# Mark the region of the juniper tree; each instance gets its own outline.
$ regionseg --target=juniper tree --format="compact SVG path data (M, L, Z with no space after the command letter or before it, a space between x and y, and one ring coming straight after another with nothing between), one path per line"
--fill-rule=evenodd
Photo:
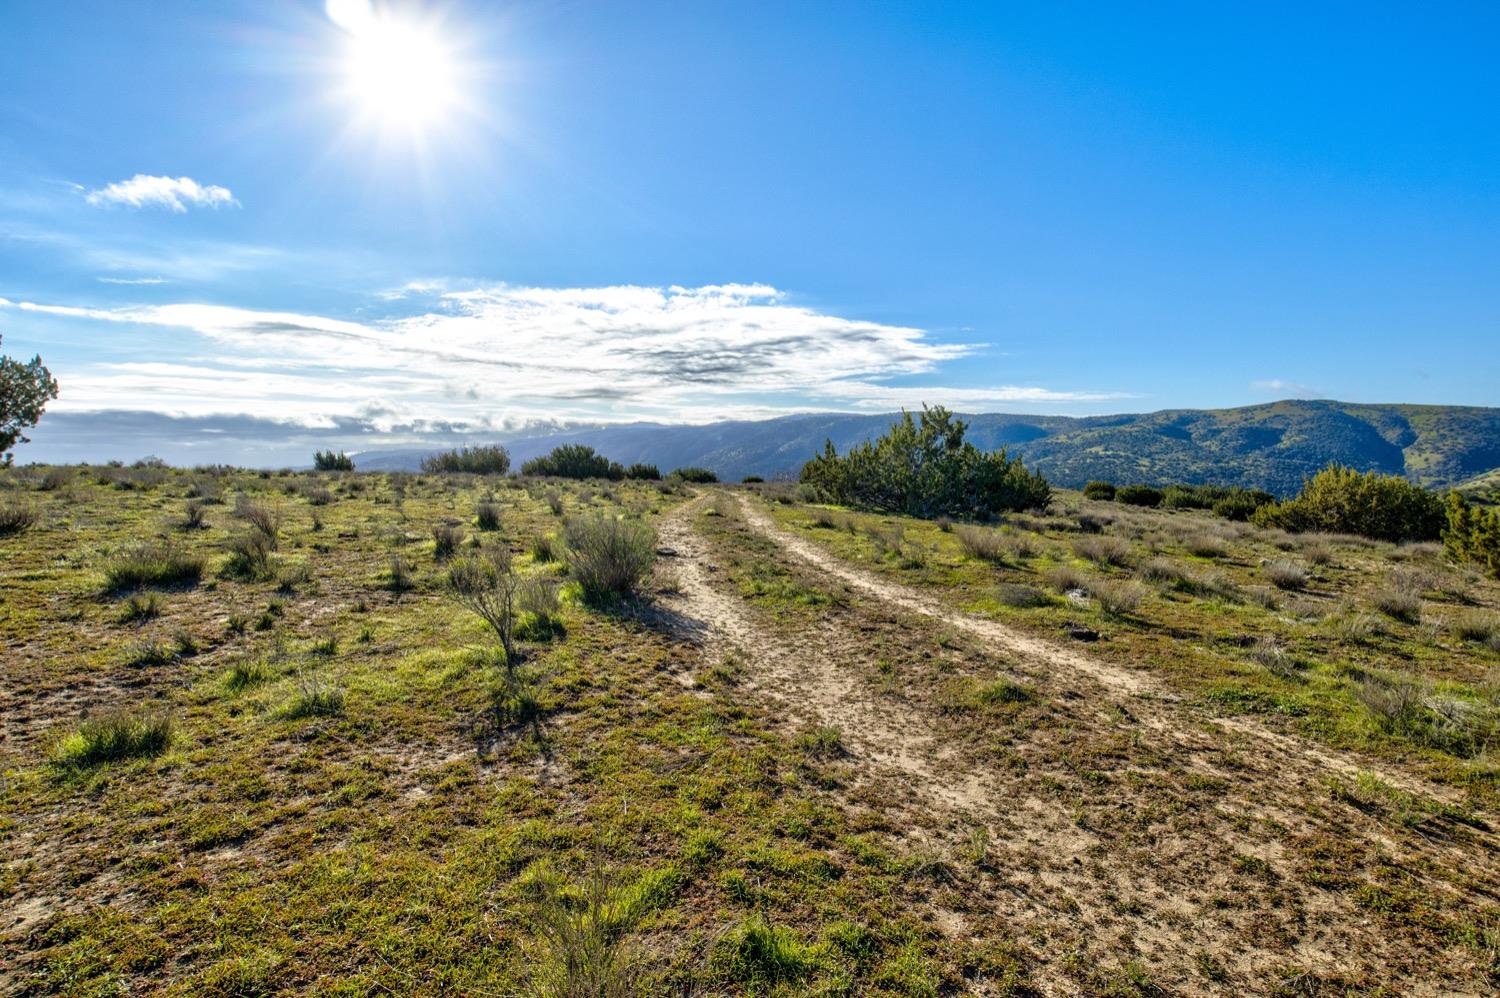
M0 456L0 465L9 466L13 461L13 448L15 444L29 441L22 431L37 424L47 403L58 396L58 384L37 355L26 363L0 355Z

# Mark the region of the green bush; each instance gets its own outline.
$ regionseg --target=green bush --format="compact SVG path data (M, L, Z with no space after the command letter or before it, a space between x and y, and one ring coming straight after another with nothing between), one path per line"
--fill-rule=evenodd
M1496 578L1500 578L1500 510L1487 510L1471 506L1459 492L1450 492L1446 504L1446 521L1443 538L1447 550L1458 560L1474 563Z
M671 478L685 482L700 484L710 484L718 482L718 476L712 471L705 468L689 466L677 469L671 473Z
M1153 487L1141 484L1133 484L1119 487L1116 491L1115 498L1119 502L1131 505L1146 507L1157 507L1161 505L1164 497L1163 492Z
M634 463L625 468L625 478L633 480L659 480L661 476L657 466L649 463Z
M521 470L522 475L538 477L556 477L574 479L598 479L619 480L626 477L626 468L597 453L592 447L576 444L565 444L557 447L548 454L523 463Z
M1215 501L1211 507L1213 513L1222 518L1237 521L1246 521L1261 507L1276 502L1275 498L1272 494L1259 490L1233 489L1226 495Z
M167 586L198 583L204 568L204 559L200 556L186 551L171 541L155 540L143 543L109 560L105 567L106 585L109 590L114 591L153 586Z
M353 460L342 451L336 453L331 450L325 451L315 451L314 460L314 469L318 471L353 471L355 467Z
M656 536L651 527L643 522L598 514L567 520L563 533L569 573L579 584L586 599L595 603L617 597L629 596L637 590L652 570L656 553Z
M506 448L496 445L483 445L472 447L466 446L426 457L421 462L422 471L431 474L466 473L504 475L510 469L510 457Z
M1041 475L1026 470L1019 458L1009 459L1005 451L985 452L964 440L967 425L942 407L924 408L917 422L908 411L878 440L857 445L841 456L829 440L823 452L804 465L800 478L819 501L928 518L944 515L961 517L993 515L1003 511L1042 507L1050 501L1051 487Z
M168 715L156 713L140 714L112 713L84 721L77 732L63 741L54 756L54 762L65 768L86 768L126 758L157 755L168 747L172 739L172 721Z
M1099 480L1094 480L1086 483L1083 489L1083 493L1086 498L1094 500L1107 501L1113 500L1116 495L1116 488L1111 482Z
M1435 540L1442 535L1445 518L1443 502L1438 496L1398 476L1385 475L1375 472L1362 473L1334 463L1305 482L1300 494L1291 500L1262 506L1249 517L1258 526L1275 527L1294 532L1317 531L1360 535L1393 542Z

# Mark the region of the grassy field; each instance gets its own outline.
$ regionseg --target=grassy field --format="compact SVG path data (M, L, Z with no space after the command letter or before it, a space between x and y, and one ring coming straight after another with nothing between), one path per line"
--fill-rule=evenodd
M1490 994L1500 984L1495 765L1500 586L1448 566L1437 549L1273 534L1199 515L1130 510L1064 493L1051 510L993 526L942 525L804 506L788 491L397 475L89 468L7 471L0 504L34 514L0 537L3 753L0 990L20 994L614 994ZM638 519L659 532L657 572L636 598L585 602L559 554L563 522L587 511ZM447 561L476 549L508 549L524 576L562 584L558 610L522 615L520 662L506 666L487 627L446 593Z

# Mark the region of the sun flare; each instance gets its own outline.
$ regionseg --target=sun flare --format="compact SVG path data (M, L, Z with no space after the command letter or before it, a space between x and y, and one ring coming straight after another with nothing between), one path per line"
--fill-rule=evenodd
M464 105L462 54L450 43L437 23L358 0L328 0L328 15L345 33L340 72L342 96L352 105L363 123L380 131L400 131L419 135L440 130L451 124Z

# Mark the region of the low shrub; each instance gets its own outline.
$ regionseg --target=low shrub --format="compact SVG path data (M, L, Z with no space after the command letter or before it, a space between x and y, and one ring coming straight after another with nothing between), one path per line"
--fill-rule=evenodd
M656 556L656 536L651 527L640 521L595 514L572 518L566 522L563 538L570 575L578 582L586 599L594 602L632 595L650 575Z
M706 468L689 466L676 469L671 474L671 478L685 482L699 484L710 484L719 482L715 472Z
M501 508L497 503L489 501L482 501L476 507L476 524L479 530L488 532L497 531L501 526Z
M30 505L11 500L0 501L0 537L18 533L34 526L37 520L36 510Z
M955 535L966 554L977 559L994 563L1003 563L1009 553L1004 537L995 529L965 525L960 525L954 529Z
M287 719L294 720L316 717L324 718L337 716L343 713L345 705L345 695L340 687L316 678L305 678L299 681L292 697L282 709L282 716Z
M159 754L169 748L173 734L171 717L164 713L141 713L113 712L85 720L78 730L59 745L53 757L54 763L64 768L85 768L134 757L147 757Z
M279 510L272 506L250 500L247 496L241 495L235 505L234 516L246 523L249 528L264 535L271 550L275 550L278 544L281 525L281 515Z
M1089 590L1089 594L1098 604L1101 610L1108 616L1123 616L1135 611L1147 594L1146 588L1140 582L1111 579L1095 581Z
M1131 548L1129 543L1120 538L1106 535L1092 535L1078 538L1072 542L1072 549L1075 555L1102 566L1125 566L1131 562Z
M801 941L791 929L770 924L762 915L753 915L720 941L712 961L723 975L741 985L758 988L795 984L808 978L819 966L817 948Z
M264 579L271 574L270 558L274 545L272 538L260 530L248 529L233 535L228 541L228 555L222 571L230 577L248 580Z
M1161 491L1153 487L1141 484L1124 485L1116 489L1115 500L1123 504L1152 508L1160 506L1164 497Z
M1047 583L1054 591L1063 594L1075 591L1088 592L1094 584L1093 578L1084 572L1072 566L1063 565L1055 567L1047 573Z
M504 447L496 445L481 445L472 447L466 446L431 455L422 459L421 470L428 474L456 474L503 475L509 471L511 461L509 453Z
M161 611L161 599L156 593L138 593L130 596L122 606L118 618L123 623L140 623L157 617Z
M1015 608L1027 609L1051 605L1051 599L1043 592L1033 587L1022 584L1004 583L997 586L995 592L996 600L1003 605Z
M1195 534L1188 537L1184 542L1185 549L1194 556L1204 558L1220 558L1228 554L1228 545L1224 540L1211 534Z
M1262 573L1269 582L1279 589L1294 591L1304 589L1310 577L1308 570L1303 565L1287 560L1274 560L1263 566Z
M1315 531L1352 534L1394 542L1410 540L1436 540L1442 535L1445 517L1443 502L1438 496L1400 477L1372 472L1362 473L1334 463L1305 482L1299 495L1293 499L1263 506L1252 515L1251 521L1262 527L1276 527L1296 533Z
M1454 635L1462 640L1486 643L1500 632L1500 615L1488 612L1470 611L1459 615L1450 622L1450 629Z
M1394 619L1413 623L1418 622L1421 616L1422 602L1420 596L1410 589L1394 585L1387 585L1376 591L1371 598L1371 604L1381 613Z
M661 475L657 466L653 464L643 463L635 463L625 467L625 478L632 480L659 480Z
M1083 489L1083 495L1088 499L1104 501L1114 500L1116 495L1116 487L1108 481L1094 480L1086 483Z
M557 477L581 480L586 479L601 479L618 480L626 477L626 468L597 453L593 447L576 444L564 444L555 448L548 454L540 456L524 463L521 469L522 475L536 477Z
M112 592L136 588L197 584L202 575L204 567L204 558L169 540L152 540L140 544L108 560L105 566L106 587Z
M461 528L452 524L440 524L431 529L434 543L434 556L437 561L441 562L449 560L464 540L465 535Z

